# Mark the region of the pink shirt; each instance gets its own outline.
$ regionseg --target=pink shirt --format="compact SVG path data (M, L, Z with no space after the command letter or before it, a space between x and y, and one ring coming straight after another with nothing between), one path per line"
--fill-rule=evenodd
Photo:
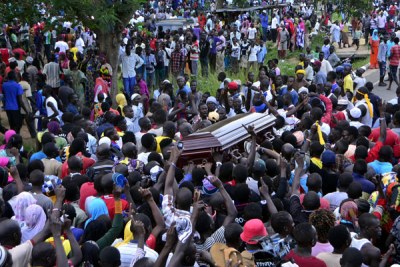
M316 257L319 253L324 252L333 252L333 248L328 241L328 243L323 243L317 242L315 246L312 249L312 256Z

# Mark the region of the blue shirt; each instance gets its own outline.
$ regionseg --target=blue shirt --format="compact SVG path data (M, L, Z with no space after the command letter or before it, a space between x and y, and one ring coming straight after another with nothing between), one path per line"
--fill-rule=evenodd
M261 24L263 28L267 28L268 26L268 15L266 14L261 14L260 17Z
M70 103L69 103L66 110L68 111L66 112L70 112L74 114L74 115L79 114L79 112L76 106Z
M33 154L32 155L29 160L31 163L34 160L41 160L47 158L46 154L41 150ZM58 155L55 159L60 162L61 162L61 159Z
M18 83L14 81L11 80L4 83L2 89L3 87L4 102L5 106L4 109L7 110L18 110L20 109L18 101L18 96L23 94L23 90L22 86Z
M266 55L267 55L267 47L266 49L265 45L263 45L260 50L257 54L257 62L259 63L263 63Z
M375 185L370 181L365 178L361 175L356 173L353 173L353 181L356 182L360 183L362 187L362 191L367 193L370 194L375 191Z
M387 162L381 162L377 160L374 161L368 164L369 166L373 168L377 175L378 174L385 174L383 173L391 172L393 167L391 163Z

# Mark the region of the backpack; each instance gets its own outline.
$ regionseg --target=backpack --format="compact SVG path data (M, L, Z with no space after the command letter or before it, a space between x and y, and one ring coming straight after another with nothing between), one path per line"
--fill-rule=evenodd
M242 255L240 252L233 248L227 247L226 244L220 243L216 243L211 247L210 252L211 255L216 267L224 267L226 266L226 262L230 260L232 261L232 266L235 266L239 261L243 262L238 266L243 267L251 267L255 266L254 261L249 260L249 258L252 259L252 254L246 251L242 252ZM242 256L243 252L245 257Z

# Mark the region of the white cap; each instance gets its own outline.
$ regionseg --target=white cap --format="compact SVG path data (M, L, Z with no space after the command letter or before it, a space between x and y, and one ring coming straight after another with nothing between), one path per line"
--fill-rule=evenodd
M104 144L108 144L106 145L111 146L111 139L108 137L102 137L101 139L100 137L99 144L99 145Z
M356 119L360 118L361 116L361 110L359 108L355 107L351 109L350 112L351 117L355 118Z
M7 60L10 62L16 62L16 61L15 57L11 57Z
M134 100L136 97L140 97L140 95L136 93L131 96L131 100Z
M304 87L301 87L300 89L299 87L298 94L300 94L304 92L308 94L309 93L308 88Z

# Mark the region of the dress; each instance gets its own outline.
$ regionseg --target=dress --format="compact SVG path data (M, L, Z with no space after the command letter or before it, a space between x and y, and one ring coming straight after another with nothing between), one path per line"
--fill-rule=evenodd
M378 59L377 61L378 54L378 50L380 42L378 38L378 40L375 40L371 39L370 42L371 47L370 62L370 69L377 69L379 68Z
M304 38L305 32L301 26L300 27L300 23L297 28L296 43L297 47L300 48L304 48Z

